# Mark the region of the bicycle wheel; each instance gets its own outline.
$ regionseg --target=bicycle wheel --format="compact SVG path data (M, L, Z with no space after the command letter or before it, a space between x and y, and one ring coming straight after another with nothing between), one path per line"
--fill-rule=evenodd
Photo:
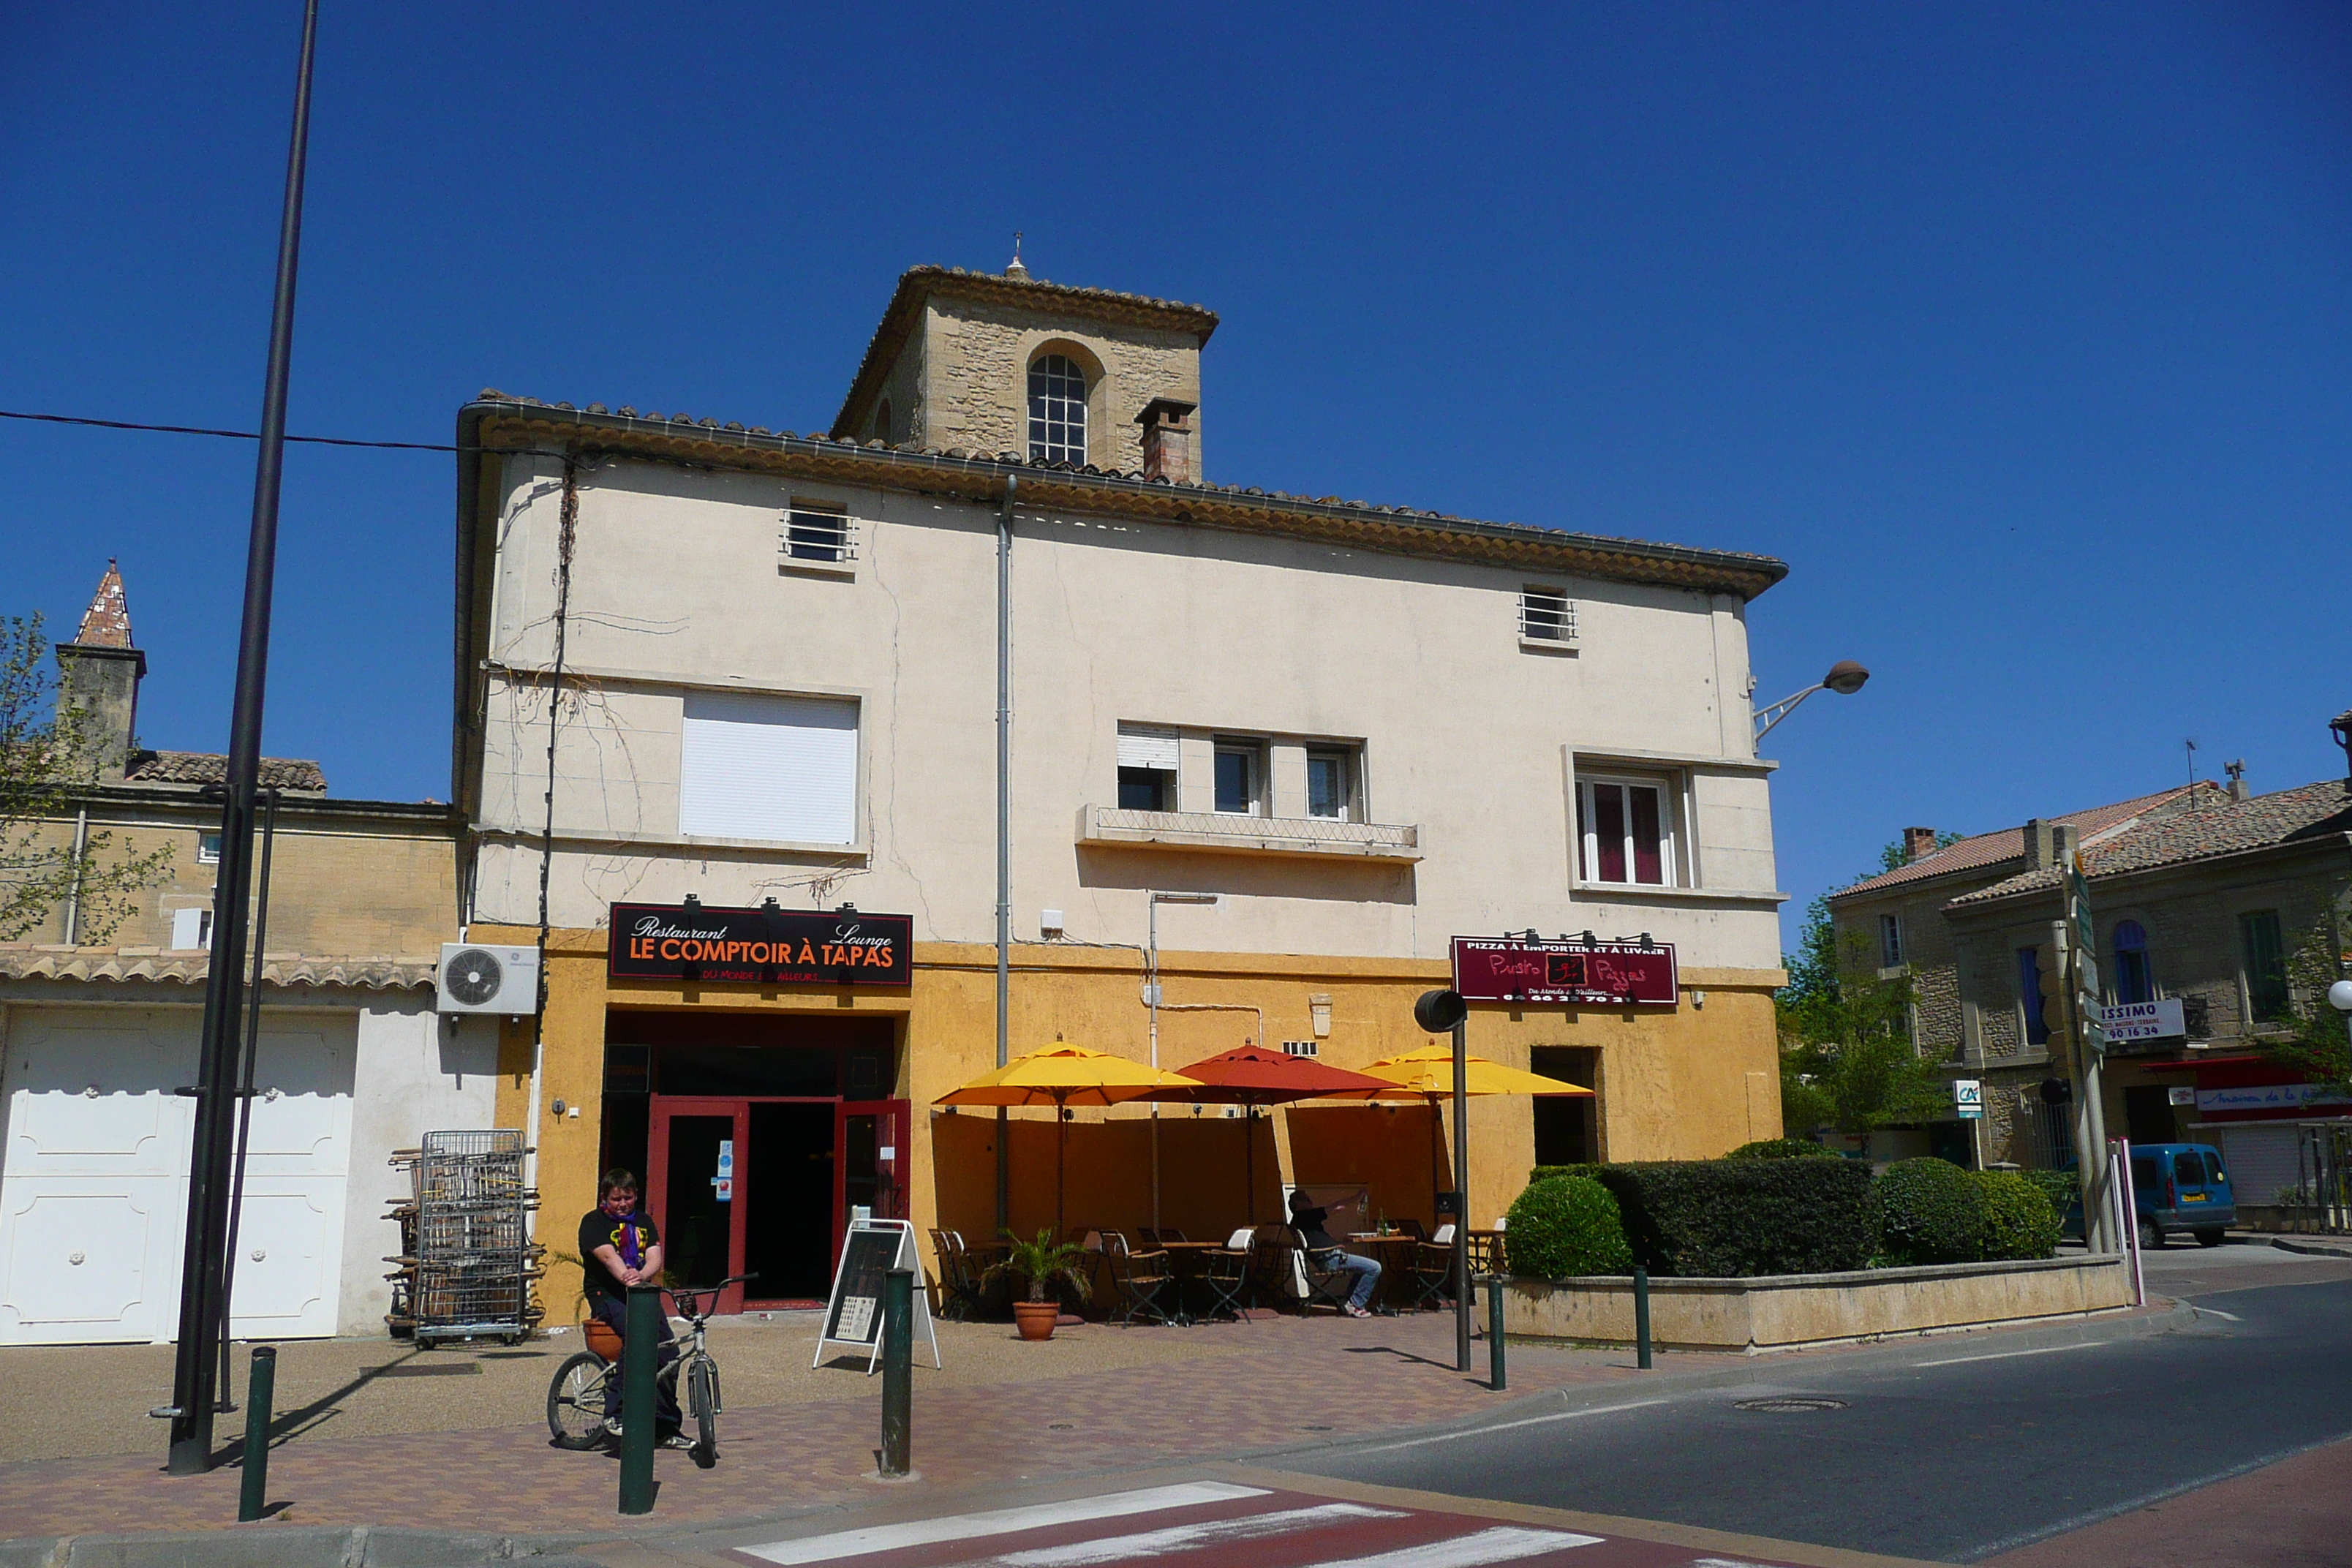
M698 1428L694 1456L700 1466L708 1468L716 1462L718 1456L716 1424L719 1412L719 1398L714 1367L707 1361L697 1359L688 1371L688 1391L691 1414Z
M547 1419L554 1445L566 1449L583 1450L596 1447L605 1436L604 1400L612 1368L594 1352L579 1351L562 1363L551 1381L547 1398Z

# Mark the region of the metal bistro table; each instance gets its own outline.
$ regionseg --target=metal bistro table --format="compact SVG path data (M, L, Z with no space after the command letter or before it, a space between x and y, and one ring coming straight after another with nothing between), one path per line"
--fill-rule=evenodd
M1374 1309L1396 1316L1402 1303L1404 1310L1410 1310L1413 1298L1412 1269L1419 1239L1402 1233L1392 1232L1384 1236L1378 1233L1353 1233L1345 1237L1347 1249L1374 1258L1383 1269L1373 1302Z
M1171 1318L1179 1326L1194 1326L1199 1321L1192 1315L1187 1300L1188 1290L1204 1276L1209 1254L1224 1248L1225 1243L1220 1239L1196 1241L1162 1241L1153 1250L1163 1250L1168 1254L1173 1279L1174 1310Z

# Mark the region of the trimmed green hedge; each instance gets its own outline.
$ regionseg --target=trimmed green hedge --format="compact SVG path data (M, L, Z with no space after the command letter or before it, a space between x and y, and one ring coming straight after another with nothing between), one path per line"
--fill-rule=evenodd
M1979 1261L1985 1218L1985 1197L1973 1173L1940 1158L1922 1157L1893 1163L1878 1179L1877 1189L1882 1209L1885 1255L1894 1264L1915 1265Z
M1969 1173L1982 1192L1983 1215L1979 1254L1984 1260L2015 1260L2045 1258L2053 1256L2061 1231L2061 1216L2039 1185L2021 1173L2011 1172L1977 1172Z
M1539 1165L1531 1168L1528 1177L1528 1184L1562 1177L1571 1177L1597 1180L1604 1166L1598 1163L1576 1163L1578 1164Z
M1793 1137L1753 1142L1730 1150L1722 1159L1840 1158L1837 1152L1812 1140Z
M1601 1168L1597 1178L1617 1201L1633 1255L1654 1274L1688 1277L1744 1277L1847 1271L1863 1268L1878 1247L1878 1212L1868 1165L1842 1159L1746 1159L1613 1164Z
M2079 1201L2079 1176L2075 1171L2035 1170L2017 1173L2038 1189L2063 1220L2064 1215Z
M1618 1203L1599 1182L1583 1176L1557 1176L1531 1183L1509 1206L1507 1229L1507 1255L1511 1270L1519 1277L1553 1279L1580 1276L1630 1274L1633 1259L1624 1236Z

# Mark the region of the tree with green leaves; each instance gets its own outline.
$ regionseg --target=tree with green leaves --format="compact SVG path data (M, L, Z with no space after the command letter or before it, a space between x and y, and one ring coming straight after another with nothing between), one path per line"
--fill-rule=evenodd
M1810 903L1798 952L1782 956L1790 983L1776 993L1784 1128L1796 1134L1824 1127L1861 1133L1884 1125L1935 1119L1949 1105L1949 1093L1943 1075L1918 1053L1909 1029L1915 985L1907 973L1882 979L1872 963L1869 939L1857 931L1840 942L1825 894ZM1899 840L1881 854L1885 870L1906 863ZM1952 843L1958 835L1938 835L1939 843Z
M173 857L169 846L142 855L116 846L110 831L92 830L77 851L72 832L76 794L98 781L100 763L79 710L58 704L41 617L0 617L0 941L16 941L35 931L68 899L77 902L80 941L100 943L138 910L132 895L168 876Z
M2289 1004L2282 1021L2290 1032L2263 1040L2258 1047L2263 1054L2327 1087L2330 1098L2352 1097L2352 1034L2347 1034L2347 1018L2327 1001L2326 991L2343 973L2338 953L2337 918L2333 912L2323 916L2288 962Z

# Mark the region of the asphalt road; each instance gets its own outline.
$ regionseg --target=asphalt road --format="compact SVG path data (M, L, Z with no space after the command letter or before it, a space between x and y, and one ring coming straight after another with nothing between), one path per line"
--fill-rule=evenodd
M1850 1353L1759 1359L1752 1381L1739 1385L1616 1395L1582 1413L1565 1411L1470 1434L1360 1447L1285 1462L1306 1473L1506 1501L1664 1521L1915 1558L1971 1563L2352 1435L2352 1262L2301 1258L2253 1243L2148 1254L2148 1289L2199 1307L2194 1324L2151 1335L2121 1325L1929 1339ZM1834 1399L1836 1409L1774 1412L1739 1409L1742 1400Z

